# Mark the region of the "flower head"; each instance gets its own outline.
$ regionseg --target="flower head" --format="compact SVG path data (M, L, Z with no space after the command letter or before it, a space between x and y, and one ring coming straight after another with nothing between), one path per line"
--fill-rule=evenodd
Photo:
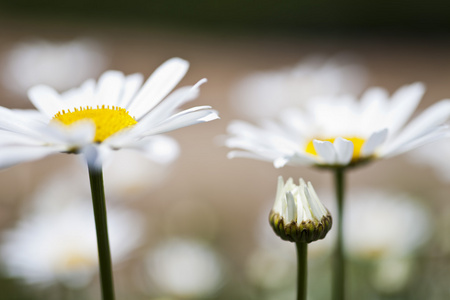
M26 283L48 285L59 282L69 287L76 288L87 286L98 270L98 256L94 218L89 200L78 194L70 193L66 201L61 201L61 195L67 193L67 184L57 181L34 195L32 205L15 227L5 232L2 238L2 243L0 247L0 256L8 274L15 277L21 277ZM127 259L131 252L139 246L143 235L142 229L142 219L140 215L134 212L118 208L114 208L109 211L108 219L113 262L117 264Z
M365 85L367 77L367 72L363 66L359 64L355 58L344 55L336 55L328 58L317 55L311 55L303 59L293 67L285 67L279 70L261 71L250 74L239 80L232 88L230 98L233 106L239 114L253 119L274 116L284 109L291 107L301 107L312 97L323 95L340 95L346 93L360 93Z
M283 239L295 242L304 242L308 243L324 238L327 233L331 228L332 224L331 216L327 209L321 203L310 181L306 184L304 180L300 178L300 185L295 185L291 177L284 183L281 175L278 179L278 185L275 203L269 217L269 221L275 232L279 236Z
M161 243L150 252L148 253L145 265L148 273L155 282L159 288L168 294L181 297L185 299L197 298L209 296L215 292L222 286L224 279L223 266L220 258L216 252L206 244L193 240L178 238L171 238Z
M143 78L141 74L124 75L117 71L106 71L98 81L88 80L79 87L60 94L50 87L41 85L29 89L29 98L38 110L12 110L0 106L0 164L2 168L22 162L40 158L56 152L85 153L89 164L100 166L111 151L126 148L142 151L150 157L157 143L159 150L167 138L156 135L198 123L211 121L218 118L217 112L209 106L194 107L180 112L177 111L179 106L197 97L200 85L207 80L200 80L196 85L181 88L168 95L186 73L189 65L186 61L179 58L173 58L161 65L142 86Z
M445 126L441 125L450 117L450 100L443 100L433 105L405 126L406 123L416 108L424 92L424 87L420 82L399 88L390 98L386 91L380 88L373 88L366 91L358 102L353 96L330 97L312 98L305 110L288 110L281 114L281 124L268 120L259 127L240 121L232 122L227 129L231 135L226 142L228 147L241 149L244 151L233 151L229 153L229 157L249 157L273 162L276 168L286 165L314 165L322 167L352 166L378 158L395 156L402 153L442 137L445 133Z
M86 78L99 75L104 68L107 60L107 56L104 52L100 44L93 40L87 39L78 39L61 43L57 43L41 40L22 42L14 46L4 57L5 62L2 74L2 82L6 88L22 95L26 95L26 91L31 87L37 84L46 84L51 86L58 90L64 90L81 83Z

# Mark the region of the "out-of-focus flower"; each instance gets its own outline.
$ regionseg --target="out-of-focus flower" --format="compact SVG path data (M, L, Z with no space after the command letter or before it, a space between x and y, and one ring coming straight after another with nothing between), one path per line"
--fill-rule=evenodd
M161 243L148 254L146 261L147 272L160 289L166 294L187 298L197 298L210 295L217 291L223 284L224 277L223 266L221 260L216 252L211 248L205 244L197 241L177 238L172 238Z
M355 63L355 59L347 59L343 56L336 56L328 59L318 56L311 56L303 60L295 66L291 68L284 68L279 70L253 73L241 79L233 88L230 96L231 102L238 112L250 118L256 119L276 116L281 111L289 107L301 107L312 97L326 95L356 94L360 93L365 85L367 76L367 72L362 65Z
M289 178L285 184L281 176L278 179L278 185L276 199L269 218L270 223L276 234L286 241L309 243L319 239L323 239L331 228L332 224L331 216L327 209L321 203L311 183L306 184L302 178L299 185L295 185L292 178Z
M450 117L450 100L446 99L434 104L405 126L406 123L416 108L424 92L424 87L420 82L399 88L390 98L384 89L378 88L371 88L363 94L360 101L351 96L315 98L311 100L304 111L294 109L285 111L280 116L281 124L268 120L263 122L261 128L242 121L234 121L229 125L228 130L230 137L225 141L228 147L241 149L229 153L229 158L242 157L258 159L273 162L274 166L278 168L287 165L315 165L321 167L330 167L356 165L379 158L394 156L443 137L445 133L445 128L442 124Z
M425 208L405 195L396 195L381 191L367 190L350 194L348 201L344 209L344 226L345 238L344 243L349 254L354 257L364 259L372 259L396 257L404 257L413 253L421 247L431 237L431 221Z
M94 218L90 199L78 196L64 189L65 185L51 184L36 194L31 207L19 222L16 227L4 233L0 250L0 254L7 271L10 276L23 278L27 283L34 283L46 285L59 282L69 287L76 288L87 285L96 273L98 269L98 256ZM116 208L109 211L108 218L113 264L123 262L140 243L142 234L142 218L136 213ZM70 195L62 201L61 195Z
M200 85L206 80L199 81L196 85L181 88L166 96L178 83L186 73L189 66L188 62L179 58L174 58L167 61L156 70L141 88L143 78L141 74L125 76L119 71L108 71L101 76L98 82L88 80L78 88L59 94L51 87L40 85L29 90L29 97L38 110L11 110L0 106L0 167L4 168L22 162L37 159L57 152L84 153L90 165L100 166L112 151L125 148L137 150L156 160L167 160L168 156L161 148L172 149L174 142L167 137L157 136L159 134L192 125L217 119L217 112L209 106L199 106L178 112L179 106L197 97Z
M409 156L410 161L417 164L423 165L427 165L431 166L433 170L437 173L439 179L445 182L450 182L450 132L446 134L446 138L426 146L422 147L411 152Z
M107 61L107 57L100 44L96 41L85 39L79 39L68 42L60 43L54 43L42 40L33 41L20 43L14 46L4 57L4 67L2 71L2 82L6 88L22 95L26 95L27 90L31 87L38 84L44 84L52 86L58 90L65 90L81 83L86 78L97 76L104 68Z

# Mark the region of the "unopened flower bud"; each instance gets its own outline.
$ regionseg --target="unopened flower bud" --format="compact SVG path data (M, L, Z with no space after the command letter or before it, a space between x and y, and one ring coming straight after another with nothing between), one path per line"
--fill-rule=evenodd
M284 183L281 175L278 179L278 188L275 203L269 217L269 221L276 234L284 240L295 242L304 242L309 243L324 238L332 226L332 220L331 215L325 207L321 203L310 181L306 184L304 180L300 178L300 185L295 185L291 177Z

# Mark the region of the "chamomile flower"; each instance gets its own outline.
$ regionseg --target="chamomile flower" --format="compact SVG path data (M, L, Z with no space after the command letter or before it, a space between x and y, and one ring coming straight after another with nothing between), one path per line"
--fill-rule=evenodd
M9 90L25 96L28 89L37 84L46 84L51 86L58 90L64 90L81 83L86 78L99 75L104 68L108 59L106 54L102 46L97 41L88 39L76 39L71 41L57 43L44 40L26 41L16 44L4 55L4 67L1 74L1 80L4 86Z
M450 100L446 99L434 104L410 122L406 124L417 107L425 90L423 84L416 83L399 88L391 97L383 88L371 88L364 93L359 101L354 96L324 97L311 99L305 110L288 109L281 114L280 123L269 120L264 121L260 127L241 121L233 121L228 128L230 136L225 142L228 147L242 149L228 153L228 158L245 157L270 161L278 168L287 165L314 165L322 167L331 167L355 165L379 158L394 156L440 138L445 135L445 126L441 125L450 117Z
M60 94L50 87L41 85L29 89L29 98L38 110L16 110L0 107L0 169L22 162L37 159L57 152L76 153L84 153L89 164L97 167L101 165L111 151L126 148L141 151L150 157L156 148L160 149L167 138L157 135L170 131L198 123L210 121L218 118L217 112L209 106L198 106L179 112L178 107L197 96L200 85L207 80L203 79L193 86L182 87L169 94L187 72L189 63L179 58L172 58L159 67L142 86L143 78L141 74L124 75L117 71L107 71L100 78L97 83L93 80L88 80L79 87Z
M231 89L230 100L233 107L240 114L253 119L274 116L284 109L291 107L301 107L312 97L323 95L339 95L349 93L360 93L365 85L367 77L367 71L355 58L345 55L336 55L328 58L317 55L312 55L303 59L293 67L286 67L276 70L261 71L252 73L238 80Z
M45 199L42 193L37 195L32 208L16 226L3 234L0 249L0 256L9 276L22 278L26 282L30 284L50 285L56 283L61 283L70 288L77 288L86 286L97 272L98 266L98 255L93 214L89 199L72 195L71 201L62 203L60 197L65 191L56 195L55 190L48 189L49 193ZM112 253L112 259L115 264L122 262L129 257L130 253L140 245L142 236L142 217L134 212L121 209L110 209L108 217L108 221L111 231L110 238Z

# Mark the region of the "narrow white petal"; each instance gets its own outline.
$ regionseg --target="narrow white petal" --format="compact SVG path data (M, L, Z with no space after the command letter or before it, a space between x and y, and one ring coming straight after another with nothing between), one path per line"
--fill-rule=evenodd
M122 72L116 71L111 71L111 70L102 74L98 81L96 92L94 98L96 102L91 105L104 105L117 106L119 102L122 89L124 84L125 78Z
M411 141L431 132L436 129L450 118L450 99L446 99L434 104L428 108L406 126L404 130L400 133L398 137L396 138L382 150L383 154L389 152L394 152L396 148Z
M285 193L284 188L284 182L282 176L280 176L278 177L277 186L277 192L273 208L274 212L275 212L281 215L282 210L282 198Z
M189 63L186 61L179 58L172 58L161 65L150 77L132 101L128 108L130 112L135 118L139 119L143 116L159 103L179 82L185 75L189 67Z
M117 105L122 108L123 108L127 109L129 104L132 99L136 94L138 90L141 86L143 81L143 75L139 73L137 73L126 76L123 88L121 97Z
M362 156L368 156L372 155L377 148L383 143L384 143L387 137L388 133L388 129L384 129L373 133L369 138L364 144L361 151Z
M217 111L210 109L204 109L206 110L193 111L187 114L181 114L175 117L171 117L166 121L159 125L155 127L145 131L142 135L151 135L158 134L170 131L200 123L211 121L219 118Z
M62 105L61 97L55 90L50 87L43 85L39 85L33 87L29 89L28 93L28 97L36 108L44 114L50 119L61 109Z
M297 220L297 209L294 198L293 194L291 192L287 192L286 195L286 202L287 206L286 211L287 214L285 220L285 224L298 221Z
M416 109L425 91L425 86L421 83L415 83L410 85L401 87L392 95L389 111L387 115L389 127L390 134L394 135L407 121L411 116Z
M345 165L349 164L352 158L353 153L354 149L354 146L352 142L347 140L340 137L339 137L337 138L336 138L333 144L336 151L337 161L338 165Z
M448 137L448 126L443 125L435 129L427 134L423 135L419 138L413 139L403 144L401 144L394 148L391 148L391 151L383 151L382 156L386 157L390 157L395 156L422 146L426 144L432 143L443 138Z
M3 169L21 163L36 160L42 158L51 154L59 152L59 150L55 148L51 147L35 146L9 146L0 148L0 169Z
M313 144L316 151L319 156L323 159L326 164L335 164L336 160L336 153L334 147L332 143L328 141L325 141L313 140Z
M159 123L173 115L180 106L189 101L194 99L198 96L199 92L199 86L207 80L203 79L193 86L182 87L182 88L176 90L172 93L162 102L141 119L137 126L148 127Z

